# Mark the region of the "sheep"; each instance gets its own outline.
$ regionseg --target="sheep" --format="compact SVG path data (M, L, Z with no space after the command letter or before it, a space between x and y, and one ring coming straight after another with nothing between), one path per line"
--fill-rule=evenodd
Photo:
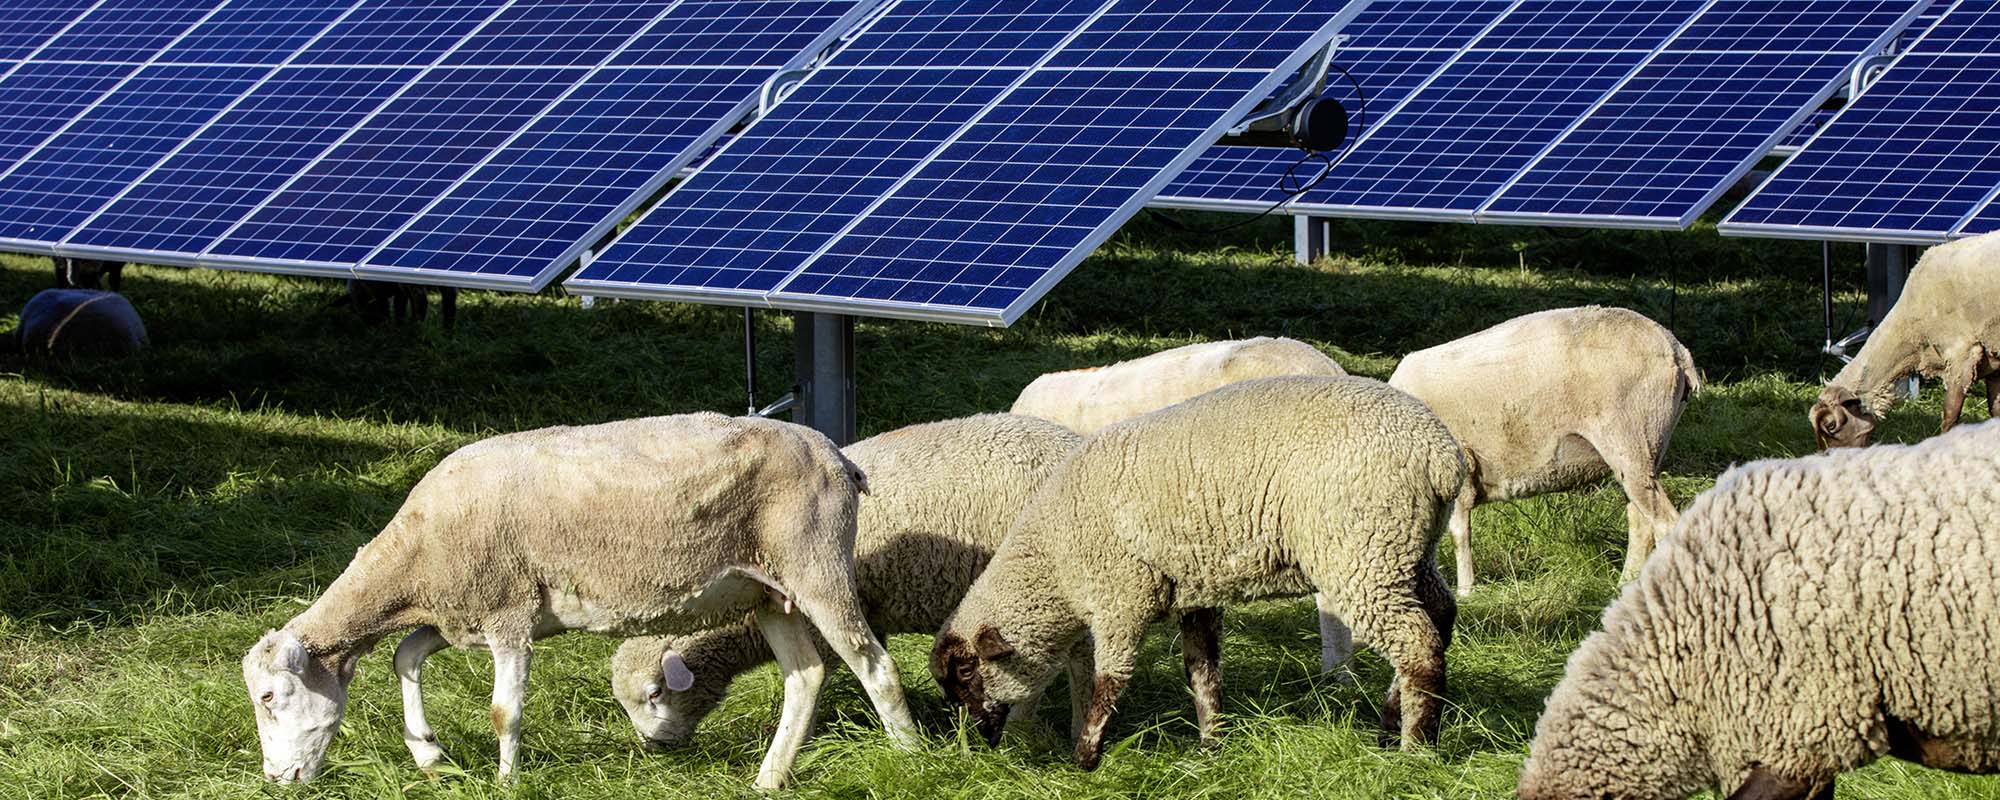
M23 353L51 355L78 354L129 355L144 349L149 339L144 323L128 299L118 293L84 289L50 289L36 293L21 310L19 325L12 338L12 349Z
M1942 379L1946 391L1940 431L1956 425L1972 383L1984 380L1990 417L2000 417L2000 233L1991 233L1929 248L1911 272L1900 298L1870 335L1858 354L1829 381L1808 413L1818 448L1866 446L1881 417L1902 398L1901 379L1913 374Z
M1458 494L1451 522L1459 596L1468 596L1474 585L1469 515L1475 505L1579 488L1615 474L1627 496L1628 542L1622 580L1632 580L1657 539L1672 528L1678 513L1655 476L1688 397L1702 385L1689 353L1668 330L1642 315L1626 309L1590 306L1544 311L1516 318L1456 340L1407 355L1399 364L1388 383L1422 400L1446 425L1464 450L1468 479Z
M1344 376L1346 372L1334 361L1309 344L1286 338L1259 337L1250 339L1193 344L1110 365L1043 374L1024 388L1013 404L1011 413L1040 417L1062 424L1084 436L1112 423L1162 408L1232 383L1252 378L1282 375Z
M1993 658L2000 631L1993 590L2000 577L2000 423L1988 422L1914 445L1838 451L1799 459L1758 461L1732 469L1690 506L1676 527L1571 658L1542 715L1517 787L1522 800L1569 798L1681 798L1710 787L1734 800L1832 798L1835 775L1890 755L1957 772L2000 771L2000 663Z
M1041 417L1066 425L1080 434L1089 435L1104 426L1186 400L1219 387L1247 379L1283 375L1346 376L1341 366L1311 345L1287 338L1258 337L1249 339L1191 344L1112 365L1043 374L1023 389L1011 408L1012 413ZM1320 614L1323 671L1345 678L1344 664L1352 654L1351 632L1336 617Z
M870 477L871 494L861 502L857 519L855 577L871 629L878 634L935 633L989 559L1039 480L1074 447L1080 437L1059 425L1035 418L1002 413L910 426L848 446L842 452ZM648 747L676 746L690 737L696 725L719 703L736 675L773 659L771 651L748 621L680 637L643 637L626 640L614 657L611 670L614 693ZM1089 667L1072 672L1073 723L1080 723ZM1022 705L1020 718L1032 718L1033 704Z
M107 288L113 292L122 292L122 272L126 264L118 261L76 258L57 256L52 258L56 280L56 288L98 289ZM100 287L100 278L108 279L108 287Z
M243 659L243 673L256 716L267 778L300 783L317 776L342 715L357 659L389 633L415 626L425 633L417 645L487 648L495 660L492 722L500 740L499 775L511 779L520 741L521 713L533 640L572 630L615 635L688 632L712 627L752 611L784 670L785 698L780 725L756 778L760 788L781 786L806 733L824 672L793 603L858 676L892 737L909 744L916 737L895 668L863 619L852 577L854 511L866 478L818 432L789 423L705 413L536 430L494 437L458 450L425 475L393 518L310 608L260 640ZM429 728L405 729L405 739L430 764L440 756ZM406 697L406 721L423 719L420 698Z
M429 288L422 285L373 280L349 279L347 283L347 293L329 304L328 308L350 306L368 322L375 323L392 320L400 324L410 317L420 324L426 319L429 306ZM457 288L442 285L439 289L442 328L448 332L455 329Z
M1221 608L1233 602L1319 591L1326 609L1349 621L1398 670L1382 715L1385 731L1400 731L1405 749L1435 739L1445 681L1444 658L1457 608L1435 565L1435 547L1464 474L1458 447L1442 423L1416 400L1377 381L1345 377L1287 376L1244 381L1101 430L1086 439L1044 483L938 636L929 667L946 696L965 706L988 741L996 741L1010 705L1032 696L1048 683L1056 666L1086 635L1096 664L1090 703L1074 756L1085 770L1096 767L1112 707L1132 675L1148 622L1177 614L1202 740L1214 740L1220 729L1219 643Z

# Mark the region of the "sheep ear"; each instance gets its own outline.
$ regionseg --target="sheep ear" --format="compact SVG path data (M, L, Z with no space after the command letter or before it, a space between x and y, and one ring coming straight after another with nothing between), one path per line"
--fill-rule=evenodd
M1782 776L1760 765L1752 770L1747 780L1733 793L1729 796L1728 800L1806 800L1811 797L1822 796L1831 797L1831 786L1826 786L1823 795L1814 792L1817 787L1798 780Z
M271 646L271 666L301 676L306 670L309 659L309 653L301 640L294 634L288 631L280 630L267 633L265 639Z
M1005 640L997 630L989 625L982 625L975 638L975 649L980 659L988 661L1000 661L1011 657L1015 652L1015 648Z
M666 688L676 692L686 691L694 685L694 676L681 654L669 648L662 653L661 666Z

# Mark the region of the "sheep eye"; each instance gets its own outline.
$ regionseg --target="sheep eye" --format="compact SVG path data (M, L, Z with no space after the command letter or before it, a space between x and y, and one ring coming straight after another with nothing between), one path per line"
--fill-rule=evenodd
M1843 401L1842 406L1850 410L1858 412L1862 406L1862 401L1858 398L1854 398Z
M261 695L260 700L261 703L267 706L273 702L275 696L274 692L266 691Z
M663 693L661 688L657 686L650 686L648 691L647 700L650 701L657 701L661 698Z

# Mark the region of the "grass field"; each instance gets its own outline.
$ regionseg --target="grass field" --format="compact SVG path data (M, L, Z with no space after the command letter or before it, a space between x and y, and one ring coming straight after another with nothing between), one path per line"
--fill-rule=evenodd
M519 787L494 783L495 746L486 711L491 665L481 654L444 653L427 670L431 717L455 766L433 777L415 769L399 738L399 708L387 646L364 659L327 776L304 788L266 786L237 660L258 635L300 611L392 514L411 485L453 448L497 432L695 410L742 410L740 318L733 309L629 302L580 311L574 298L471 293L462 298L459 332L364 326L327 305L340 291L334 282L163 268L136 268L125 285L151 327L154 349L131 360L55 363L0 356L0 798L176 797L701 798L753 796L749 784L778 712L775 668L749 673L685 751L644 754L607 689L608 640L571 635L538 647ZM1142 217L1009 331L865 320L856 335L862 432L1006 407L1022 384L1046 370L1107 362L1189 342L1270 333L1314 342L1356 373L1386 378L1399 354L1454 338L1530 310L1589 303L1629 306L1675 328L1711 381L1687 410L1667 461L1669 491L1683 505L1731 463L1811 450L1804 412L1833 365L1819 355L1819 246L1721 239L1710 229L1679 235L1360 223L1342 225L1338 255L1308 268L1289 262L1289 227L1275 219L1220 238L1173 232ZM1419 755L1376 748L1372 723L1388 670L1364 653L1358 688L1320 679L1309 602L1265 602L1228 610L1223 650L1229 737L1216 748L1199 748L1170 630L1162 626L1115 720L1103 768L1080 773L1054 738L1022 737L990 750L943 711L924 665L928 637L898 637L891 644L929 742L914 753L888 747L851 677L836 671L792 793L804 797L1508 797L1543 698L1613 592L1624 541L1623 495L1610 486L1480 509L1473 515L1480 591L1462 606L1441 744ZM1840 782L1843 799L2000 796L2000 785L1887 761ZM0 257L0 306L13 310L50 280L45 260ZM758 317L766 385L789 381L789 327L782 315ZM1934 387L1889 418L1885 438L1912 442L1934 429L1939 404ZM1859 247L1839 246L1837 285L1859 284ZM1859 319L1860 296L1837 297L1843 333ZM1052 729L1068 730L1059 690L1042 713Z

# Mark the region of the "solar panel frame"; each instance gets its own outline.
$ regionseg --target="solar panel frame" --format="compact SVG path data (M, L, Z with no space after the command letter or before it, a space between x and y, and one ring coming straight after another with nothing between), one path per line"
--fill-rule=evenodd
M1946 9L1932 26L1917 36L1861 94L1854 98L1807 143L1717 226L1720 234L1733 236L1926 245L1937 244L1978 231L1974 223L2000 192L2000 136L1989 135L1979 141L1987 149L1983 155L1953 151L1937 154L1883 148L1894 136L1860 136L1843 126L1918 127L1931 132L1943 128L1954 115L1965 114L1956 127L1986 131L2000 114L2000 84L1987 79L1957 81L1929 75L1947 62L1957 65L1941 71L1956 74L1976 72L1989 77L2000 65L2000 11L1984 3L1972 13L1984 16L1964 25L1984 31L1984 47L1972 52L1954 50L1953 16L1970 5L1962 0ZM1964 176L1975 171L1982 175L1972 186L1996 184L1973 199L1927 198L1907 190L1900 198L1868 193L1882 186L1881 177L1895 176L1897 186L1922 187L1928 178L1952 181L1951 192L1964 187ZM1787 209L1783 201L1803 197L1813 202L1844 199L1856 204L1845 211L1832 210L1839 221L1803 222L1826 208ZM1794 192L1787 180L1804 186L1836 183L1858 187L1861 194L1840 197ZM1863 140L1878 142L1874 147L1855 153L1842 145ZM1840 182L1816 176L1834 166L1844 175ZM1894 158L1894 164L1870 164L1865 159L1879 155ZM1904 93L1904 86L1938 87L1930 92ZM1930 204L1931 212L1904 208L1903 203ZM1930 107L1931 101L1956 101L1957 107ZM1955 147L1967 147L1971 139L1949 138ZM1853 172L1862 170L1879 177L1852 179ZM1924 116L1923 122L1907 122L1912 114ZM1911 219L1907 224L1889 224L1893 218ZM1822 158L1836 158L1836 164L1817 163ZM1936 50L1929 49L1933 39L1943 40ZM1765 200L1780 205L1758 207ZM1760 222L1743 219L1761 214ZM1947 211L1947 204L1964 210Z
M904 171L890 187L875 194L875 198L771 289L733 289L607 280L587 276L588 268L567 280L565 286L581 294L762 306L777 308L998 326L1011 324L1142 207L1162 187L1203 152L1204 146L1183 147L1122 203L1003 309L981 309L933 304L849 298L785 291L786 287L880 208L1017 92L1057 60L1071 56L1067 46L1092 31L1092 24L1120 6L1120 0L1111 0L1098 6L1087 20L1069 31L973 116L962 123L915 166ZM1345 4L1295 49L1284 56L1254 84L1196 136L1201 142L1211 143L1276 90L1367 6L1365 2ZM755 130L754 126L730 145L744 140Z
M1583 227L1672 230L1684 230L1734 186L1764 156L1792 136L1845 82L1845 77L1855 64L1887 47L1926 10L1928 3L1914 2L1867 43L1844 50L1779 51L1774 57L1790 62L1783 67L1800 73L1791 83L1809 86L1814 80L1804 73L1816 67L1830 74L1804 103L1784 102L1769 108L1794 107L1793 111L1754 144L1743 142L1733 166L1718 177L1682 176L1691 181L1708 181L1708 188L1674 217L1656 213L1597 213L1495 209L1515 189L1563 150L1583 146L1571 140L1634 81L1665 63L1665 70L1727 68L1750 69L1758 58L1770 55L1769 51L1753 51L1735 48L1692 47L1681 39L1723 2L1712 0L1681 31L1657 48L1620 88L1611 91L1503 186L1492 194L1474 215L1477 222ZM1646 187L1619 186L1635 195L1655 188L1650 181ZM1699 63L1695 58L1677 59L1698 54L1713 57ZM1726 57L1743 58L1740 63L1729 64ZM1654 208L1669 206L1668 201L1655 202ZM1591 185L1620 186L1609 182ZM1609 124L1618 124L1615 114Z
M683 2L670 5L649 24L604 59L585 77L477 165L390 236L355 267L356 274L391 279L419 278L427 282L475 288L497 288L534 291L541 289L610 234L619 223L705 155L761 103L758 91L746 94L610 208L574 240L529 274L450 270L385 262L441 205L458 202L458 189L471 184L515 143L537 131L539 126L579 93L593 89L592 81L606 73L672 72L682 76L701 71L716 72L728 67L704 62L702 52L664 47L665 52L696 55L694 64L651 64L661 49L654 40L676 41L677 35L661 29L680 24L674 13L700 2ZM839 16L776 67L756 67L770 72L760 84L812 64L836 41L883 7L872 0L856 0Z

